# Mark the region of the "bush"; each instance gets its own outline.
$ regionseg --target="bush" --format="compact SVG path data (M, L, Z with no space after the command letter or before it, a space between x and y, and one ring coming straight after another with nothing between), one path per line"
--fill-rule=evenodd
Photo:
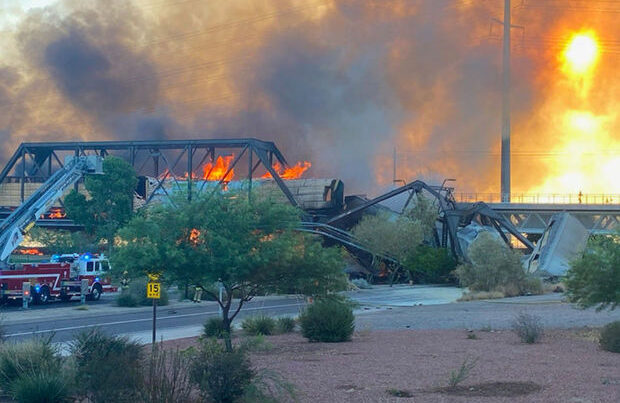
M204 400L218 402L233 402L241 397L251 383L255 375L244 350L240 349L234 349L228 353L223 345L212 339L207 339L202 341L197 352L192 359L190 374L192 381L196 383Z
M135 401L139 395L139 389L143 382L142 371L143 350L141 345L124 337L116 336L108 336L98 329L94 329L79 334L71 345L71 351L75 361L76 377L76 383L91 402L124 402Z
M189 375L190 362L187 355L183 352L178 350L167 351L157 345L152 351L148 361L147 373L145 377L143 392L143 401L151 403L165 403L186 402L191 401L192 385Z
M469 248L468 254L472 263L459 266L456 270L456 274L462 286L468 287L472 291L498 291L508 296L513 296L542 291L542 284L538 281L527 276L520 262L521 255L508 247L489 233L482 232Z
M294 318L288 317L279 317L276 322L276 326L278 333L282 334L285 333L289 333L294 331L296 324L296 322Z
M24 373L12 383L11 390L11 396L19 402L28 403L58 403L70 401L70 390L68 381L61 372L55 372L53 373L45 372Z
M276 326L276 321L272 318L268 316L260 315L261 316L251 317L244 319L241 326L244 331L249 335L271 335L274 333Z
M224 337L225 328L222 319L218 317L214 317L207 320L203 327L203 337L210 338L214 337L220 339Z
M59 372L62 363L57 351L51 344L49 339L36 339L15 344L13 343L3 343L0 347L0 388L5 391L11 390L14 382L24 374L50 374Z
M146 298L146 287L147 281L144 279L133 279L130 283L128 289L123 290L116 300L117 305L125 307L148 306L152 305L152 299ZM160 306L168 305L169 299L166 287L161 286L161 298L156 302Z
M539 317L525 313L520 313L515 318L512 325L513 331L518 335L522 342L529 344L537 343L543 335L543 326Z
M448 250L444 248L435 248L425 245L419 245L416 249L413 255L404 260L403 265L411 274L412 280L416 283L446 283L454 281L452 273L456 267L456 262Z
M602 349L612 352L616 353L620 353L620 321L615 321L610 323L603 327L600 335L599 342Z
M129 290L122 290L120 294L117 296L116 300L116 304L121 307L136 307L140 304L136 296L130 293Z
M620 232L614 235L600 236L590 240L582 257L572 262L565 281L569 298L583 307L597 306L597 311L607 307L614 309L620 302Z
M341 299L328 298L326 299L320 299L308 306L302 314L299 319L301 327L302 335L310 341L325 342L340 342L350 340L355 327L355 319L352 310L351 305Z

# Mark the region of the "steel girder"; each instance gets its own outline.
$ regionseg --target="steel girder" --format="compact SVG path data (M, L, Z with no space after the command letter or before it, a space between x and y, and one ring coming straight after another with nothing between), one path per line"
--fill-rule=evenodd
M207 162L215 162L218 152L224 150L236 150L236 155L224 178L229 172L238 167L242 157L246 156L247 176L242 177L248 182L248 192L251 192L253 173L262 165L265 171L269 172L292 205L297 206L297 201L278 174L272 167L275 161L284 166L288 166L286 159L274 143L251 138L242 139L205 139L183 140L129 141L59 142L22 143L8 161L0 173L0 184L7 181L18 182L20 186L21 202L25 200L25 182L43 182L63 165L62 157L66 155L79 155L95 154L103 156L114 155L126 159L134 168L138 175L151 176L156 179L157 185L151 196L159 189L168 194L163 185L166 179L172 180L178 189L182 186L176 178L183 173L191 173ZM193 188L192 184L196 179L192 174L188 174L186 184L188 198L192 198ZM204 191L204 182L197 192ZM147 203L153 198L149 196ZM257 161L252 160L255 155Z

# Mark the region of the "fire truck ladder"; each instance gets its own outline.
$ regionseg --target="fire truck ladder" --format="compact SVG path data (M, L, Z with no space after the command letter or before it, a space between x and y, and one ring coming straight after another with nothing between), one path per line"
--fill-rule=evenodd
M0 225L0 262L5 262L13 251L22 241L25 233L33 227L38 217L45 213L55 202L63 196L64 192L68 189L87 173L102 174L102 157L93 155L78 157L68 156L63 167L57 171L25 201L8 216Z

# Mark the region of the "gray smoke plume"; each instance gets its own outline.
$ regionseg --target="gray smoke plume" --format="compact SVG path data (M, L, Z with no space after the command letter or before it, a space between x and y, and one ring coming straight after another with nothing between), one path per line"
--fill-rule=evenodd
M275 141L290 162L304 159L312 162L311 176L342 177L349 191L374 192L392 182L392 152L396 150L398 179L440 181L446 177L456 177L461 188L497 192L501 98L501 51L492 17L501 17L501 3L492 1L320 0L293 2L283 0L208 2L191 1L149 4L120 1L66 1L41 9L31 10L12 35L1 40L19 51L15 61L0 66L0 135L5 144L3 155L5 161L20 141L254 137ZM536 112L549 89L539 81L550 59L538 58L536 53L521 51L513 60L513 149L527 148L533 139L549 146L554 141L534 132L545 127L546 120ZM570 11L523 9L513 22L527 21L528 31L543 36L557 28L567 18L574 18ZM518 188L534 185L540 180L527 171L544 168L543 161L513 160L513 177ZM600 16L580 16L611 28Z

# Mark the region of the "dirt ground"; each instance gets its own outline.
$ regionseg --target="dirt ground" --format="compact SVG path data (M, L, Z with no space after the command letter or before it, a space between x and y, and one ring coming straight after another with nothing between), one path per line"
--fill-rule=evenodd
M511 331L477 331L473 333L462 330L418 330L358 331L352 341L345 343L309 343L297 333L267 337L268 349L252 354L252 362L257 367L276 371L295 386L300 402L566 402L585 403L620 401L620 355L600 350L595 340L596 331L585 329L548 331L540 343L532 345L522 344ZM447 388L450 371L457 370L466 359L475 364L468 378L454 388ZM195 339L179 339L164 344L183 348L195 343Z

